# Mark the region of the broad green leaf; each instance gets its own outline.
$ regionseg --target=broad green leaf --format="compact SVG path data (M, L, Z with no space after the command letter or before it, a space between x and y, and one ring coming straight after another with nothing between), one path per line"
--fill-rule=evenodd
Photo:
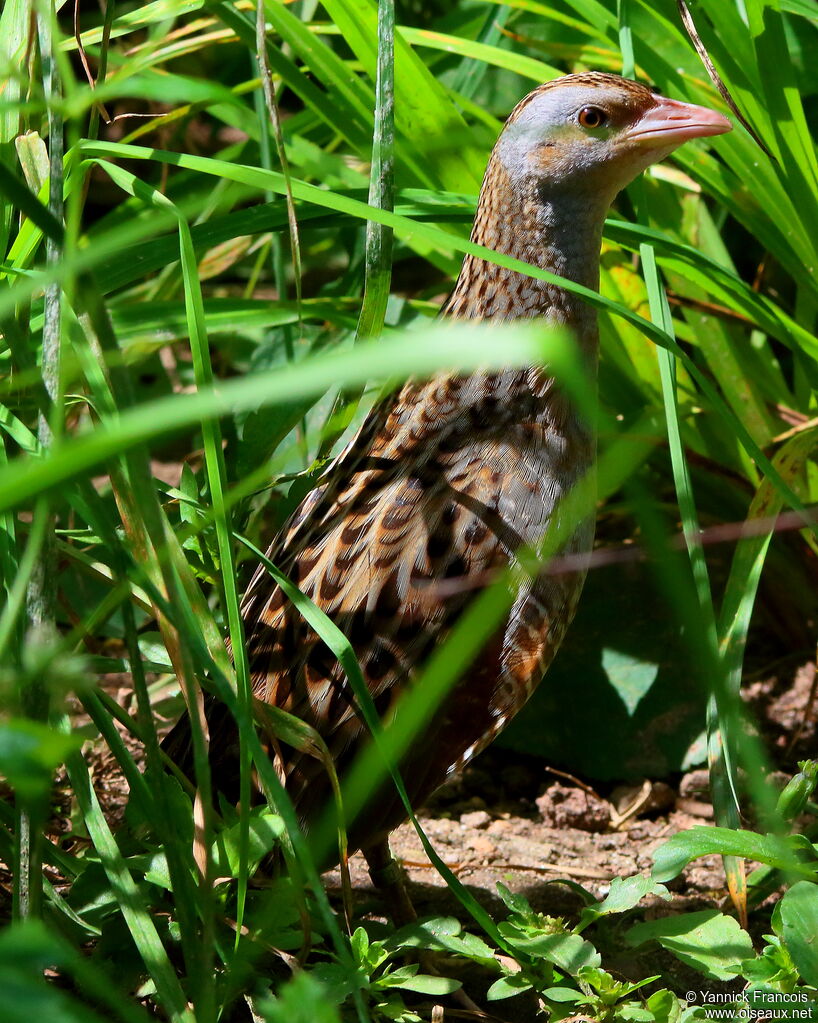
M462 982L453 978L418 974L414 976L392 981L388 975L384 979L383 987L407 990L433 996L444 996L462 988Z
M216 853L213 860L214 868L219 876L237 877L242 860L240 856L245 855L251 867L250 872L272 851L281 839L285 830L281 817L268 807L252 808L249 817L249 838L246 853L242 854L242 826L239 822L220 832L216 839Z
M800 847L784 836L763 835L747 830L736 830L720 827L695 826L673 836L655 851L652 876L659 881L667 881L678 875L685 866L694 859L709 854L729 855L759 861L807 878L818 876L818 859L814 852L807 862L795 854Z
M0 723L0 772L23 799L32 799L44 796L50 788L54 770L63 763L68 755L82 746L82 738L77 735L67 735L56 731L43 724L20 718Z
M602 900L583 909L580 922L584 926L588 923L602 916L625 912L635 907L644 898L649 895L659 896L668 902L672 898L664 884L657 883L654 878L642 875L635 875L627 878L616 877L612 880L608 895Z
M532 957L546 959L564 972L575 976L582 967L590 966L595 967L601 964L601 956L591 943L576 934L556 933L528 938L515 936L513 940L509 939L514 947Z
M464 932L461 924L456 918L448 917L419 921L408 925L400 929L387 940L387 947L396 950L408 948L421 948L435 950L444 950L494 967L496 962L492 948L482 939L468 932Z
M800 881L791 887L785 894L780 903L780 917L783 929L783 937L788 951L804 982L814 987L818 987L818 884L805 881Z
M652 939L670 951L683 962L712 980L731 980L739 973L741 961L753 955L752 940L733 917L728 917L714 909L696 912L688 912L634 925L626 932L626 942L634 947Z
M492 983L488 990L486 997L488 1001L496 1001L506 999L532 989L532 985L521 972L500 978Z
M629 714L633 715L640 701L650 689L656 679L659 669L659 665L644 662L630 655L611 649L604 649L602 653L602 667L612 685L625 705Z

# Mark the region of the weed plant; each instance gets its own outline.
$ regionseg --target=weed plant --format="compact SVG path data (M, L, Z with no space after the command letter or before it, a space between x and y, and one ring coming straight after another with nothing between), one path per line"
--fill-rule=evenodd
M449 872L446 876L474 923L438 918L392 934L343 923L330 906L290 805L253 729L247 660L226 650L243 651L239 580L383 387L442 369L548 362L580 401L591 402L565 338L534 325L496 330L445 327L433 321L467 251L508 267L516 263L467 241L486 156L509 109L534 85L570 70L597 69L635 75L672 97L724 108L672 0L460 0L451 4L400 4L371 0L167 0L71 9L45 0L5 0L0 19L0 688L1 854L14 898L0 942L0 998L6 1019L211 1021L246 1016L285 1023L423 1019L457 983L404 963L407 949L435 949L493 971L492 1003L535 990L544 1015L641 1022L737 1018L810 1019L818 984L818 855L813 840L815 763L791 764L792 781L779 796L766 779L769 757L739 711L745 645L762 626L785 655L815 634L816 413L818 278L818 10L813 0L701 0L691 7L701 45L750 128L684 147L621 197L606 226L598 307L601 330L599 500L604 517L644 550L684 637L692 679L708 693L707 746L717 826L679 833L658 851L653 876L617 879L603 900L577 887L586 909L575 921L541 916L505 889L506 918L493 921ZM397 726L383 730L372 715L348 641L291 586L289 593L342 662L377 738L346 797L353 805L395 761L503 611L503 580L480 597L425 671ZM213 805L204 737L195 727L196 826L190 785L164 765L156 736L204 687L220 695L241 726L244 796L254 764L271 807ZM745 998L721 1007L689 1004L660 976L636 980L606 972L604 950L613 938L635 945L657 942L708 983L732 980ZM733 907L634 923L630 918L644 897L671 898L665 885L695 856L721 853ZM125 825L105 814L96 785L105 758L130 794ZM291 870L266 890L247 887L253 868L273 847L282 849ZM320 747L304 725L280 715L267 724L290 742ZM737 523L714 561L704 541L720 523ZM55 777L64 798L61 835L52 822ZM743 926L751 911L766 936L755 946ZM771 912L754 908L774 892L786 892ZM552 536L532 557L547 560L560 538ZM775 536L779 513L793 529Z

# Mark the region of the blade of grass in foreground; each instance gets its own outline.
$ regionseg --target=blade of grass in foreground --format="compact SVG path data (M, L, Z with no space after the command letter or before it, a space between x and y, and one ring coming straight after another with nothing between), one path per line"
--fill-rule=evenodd
M392 212L394 205L394 43L395 21L394 0L379 0L378 27L378 55L376 85L375 128L373 136L368 202L371 207ZM383 329L390 290L392 267L393 229L380 221L368 220L366 224L364 290L355 337L356 342L379 337ZM360 387L353 392L341 391L337 396L327 422L327 428L318 453L319 458L326 457L351 421L358 406L362 391Z
M155 590L150 597L160 610L174 620L178 618L178 626L184 630L187 619L187 632L198 659L214 682L217 693L230 712L244 730L259 777L260 786L268 801L284 821L287 835L291 843L291 849L285 851L288 867L297 884L307 884L317 902L320 915L341 964L347 970L354 971L355 967L348 942L342 935L309 849L300 828L293 805L278 775L268 754L262 747L253 725L237 702L235 690L228 680L230 662L226 647L216 632L213 651L203 648L204 637L199 622L191 620L191 606L185 603L174 609ZM360 989L357 985L352 992L359 1021L363 1023L369 1019ZM243 956L248 960L254 953L253 946L247 945ZM294 717L291 722L296 729L306 727ZM278 912L277 903L273 899L272 914ZM262 945L257 951L267 951Z
M376 84L375 130L373 138L372 159L368 202L370 206L389 211L393 210L394 176L394 42L395 20L394 0L378 0L378 54ZM358 340L378 336L383 327L391 280L393 230L383 223L367 220L364 294L356 336Z
M173 614L163 614L152 597L156 620L175 671L186 692L193 693L197 667L190 654L191 643L173 627L181 605L190 602L199 610L199 620L208 618L201 592L183 594L182 585L191 568L186 562L171 564L175 541L153 486L146 451L135 444L133 449L113 450L107 467L127 538L126 564L131 564L136 577L145 591L169 593ZM134 397L129 374L117 359L118 349L108 316L92 278L86 277L77 293L82 296L83 308L77 310L82 332L75 340L75 350L80 353L88 384L98 410L115 419L118 409L134 408ZM197 920L201 915L205 934L213 912L209 886L202 880L196 892L184 850L177 848L176 835L163 834L176 902L181 941L197 1017L210 1021L215 1013L215 979L212 969L202 973L209 956L201 954ZM202 736L194 731L195 760L199 778L207 778L208 766ZM156 766L154 723L150 720L152 735L148 740L148 755ZM90 523L94 523L94 504L98 499L95 491L89 487L91 499L87 505ZM95 526L100 536L107 535L104 511ZM155 825L160 836L171 823L168 817ZM160 806L164 806L164 791L156 789ZM206 832L207 816L205 808L204 828Z
M218 548L223 599L227 617L237 681L237 697L245 713L244 720L249 716L252 688L241 614L235 561L233 556L231 515L225 496L227 476L224 460L222 433L217 419L201 423L207 478L213 510ZM213 387L213 375L204 316L204 309L198 269L189 228L185 219L179 214L180 258L183 272L185 304L197 387ZM247 891L249 847L250 781L250 760L246 740L240 731L241 754L239 862L236 919L236 948L241 940ZM152 203L165 204L169 201L159 193L151 191L149 198ZM212 935L205 934L203 939L212 941Z
M122 411L118 416L102 420L93 431L59 442L51 456L35 459L19 458L0 473L0 511L19 504L46 489L73 478L141 444L229 413L252 409L264 403L284 402L300 396L318 395L339 383L362 384L375 379L388 380L428 374L443 369L469 369L513 366L550 361L554 335L538 324L486 328L447 324L411 333L411 345L403 344L403 334L397 332L389 341L367 342L347 351L322 354L307 362L220 382L218 387L152 400Z
M193 1013L187 1006L187 1000L151 917L129 872L103 814L89 777L87 765L79 753L73 753L66 762L66 768L86 825L112 887L117 896L120 909L144 963L155 984L160 1001L173 1023L195 1023Z
M676 342L672 334L624 306L605 298L595 291L528 264L451 235L427 224L411 221L413 233L435 240L446 239L446 246L484 258L491 262L561 286L581 296L595 308L608 311L635 325L658 346L669 350L682 361L704 395L761 470L772 479L792 508L803 511L803 503L779 477L768 458L755 442L742 422L734 415L709 379ZM111 143L86 143L81 148L90 154L106 154L158 160L177 165L200 169L206 173L222 175L254 185L262 190L282 191L285 187L281 176L253 167L229 164L221 161ZM384 210L378 210L358 201L294 180L290 183L294 195L327 207L403 229L407 226L403 218ZM0 316L4 308L0 296Z
M63 179L64 126L61 107L62 87L54 47L54 14L49 3L38 10L36 22L43 76L43 89L48 111L49 175L48 211L53 221L60 226L64 223ZM63 337L62 326L62 290L56 279L47 285L44 292L44 324L42 334L41 366L44 406L39 408L37 437L42 449L49 450L62 431L64 414L61 375ZM38 917L42 914L42 859L46 808L39 798L29 803L19 792L16 799L18 842L14 889L14 909L21 918ZM57 600L56 577L54 570L54 528L56 520L50 510L48 494L38 499L36 512L46 520L38 544L29 548L34 551L26 594L27 625L41 640L50 640L56 631L55 618ZM22 713L33 721L47 721L51 694L38 672L27 679L20 696ZM62 261L65 249L65 236L47 239L46 264L52 269Z
M738 828L741 823L737 789L737 747L733 739L733 731L738 722L737 710L727 698L729 694L723 676L723 666L718 654L718 636L708 572L703 550L698 538L700 531L691 481L681 438L676 395L675 357L671 352L657 348L664 400L672 467L684 534L705 634L695 640L705 645L713 676L707 714L708 750L711 792L716 820L721 827ZM674 329L666 295L662 287L652 247L644 244L640 249L652 316L668 333ZM746 876L743 862L733 857L724 857L724 864L729 890L742 922L747 925Z
M768 479L763 479L759 486L747 511L747 523L762 519L769 520L769 528L760 535L742 537L735 550L723 596L719 619L720 650L725 672L725 685L737 700L740 691L745 648L762 572L771 540L775 530L775 519L784 506L781 498ZM806 464L818 442L818 426L798 433L782 445L773 460L782 477L794 487L801 485ZM765 781L766 771L757 770L767 760L758 736L748 735L744 740L753 754L756 770L748 771L748 785L758 809L769 828L778 830L783 824L777 817L775 793Z

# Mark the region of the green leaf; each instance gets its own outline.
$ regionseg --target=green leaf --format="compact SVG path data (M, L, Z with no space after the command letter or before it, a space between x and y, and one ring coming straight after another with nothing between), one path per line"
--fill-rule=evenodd
M651 1011L636 1004L627 1003L616 1008L616 1018L625 1021L633 1021L633 1023L653 1023L654 1019L654 1015Z
M673 992L667 989L662 989L650 995L645 1002L646 1008L652 1013L656 1023L677 1023L681 1014L681 1009L679 999Z
M598 967L601 963L601 956L591 943L576 934L556 933L529 938L511 937L508 942L527 955L543 958L557 966L563 972L574 975L584 966Z
M255 1006L256 1012L261 1014L266 1023L340 1023L341 1019L333 997L327 989L315 976L318 971L301 971L278 990L277 996L260 999Z
M399 951L408 948L419 948L435 950L443 950L486 964L496 965L493 950L484 940L468 932L463 932L462 926L456 918L448 917L416 921L402 928L390 937L386 943L387 948Z
M626 878L617 877L612 880L608 895L602 900L583 909L580 920L583 927L593 920L605 915L625 912L633 908L644 898L649 895L657 895L669 902L672 896L663 884L657 882L652 876L634 875Z
M250 812L248 843L246 853L250 874L258 865L278 844L285 832L284 824L280 816L267 806L253 808ZM213 858L214 868L219 876L237 877L241 861L242 826L239 822L219 833L216 840L216 850Z
M631 655L610 649L604 649L602 653L602 666L611 684L616 690L626 707L629 715L633 715L641 699L650 689L656 679L659 669L658 664L646 663Z
M503 977L495 981L489 988L486 996L488 1001L496 1001L512 997L519 994L532 989L532 985L525 977L522 973L518 973Z
M802 881L792 886L785 894L780 903L780 917L783 928L783 938L792 959L804 981L814 987L818 987L818 884Z
M0 772L24 799L38 798L49 790L53 771L64 762L70 753L79 749L83 743L80 736L61 734L45 725L22 719L13 719L0 724Z
M521 894L512 892L506 885L501 882L496 882L497 891L501 899L507 908L513 912L525 917L531 916L533 911L527 899Z
M543 997L551 1001L562 1003L581 1003L587 1001L586 996L580 991L574 988L570 988L559 986L546 988L542 992Z
M652 875L656 880L666 881L676 877L687 864L698 857L711 854L730 855L754 860L792 872L806 878L818 877L818 863L813 852L809 862L795 855L797 850L806 851L797 838L774 835L761 835L755 832L716 827L696 826L688 830L677 833L655 851Z
M418 975L397 980L393 980L388 976L384 978L383 985L385 987L408 990L428 995L439 996L450 994L462 987L462 982L453 978L416 974Z
M630 928L625 937L629 946L636 946L650 940L656 941L682 961L713 980L731 980L739 974L741 961L753 955L752 940L735 919L720 913L716 910L697 911L640 923Z
M358 927L352 935L350 942L355 961L359 964L364 964L367 958L367 954L369 950L369 939L366 930L362 927Z

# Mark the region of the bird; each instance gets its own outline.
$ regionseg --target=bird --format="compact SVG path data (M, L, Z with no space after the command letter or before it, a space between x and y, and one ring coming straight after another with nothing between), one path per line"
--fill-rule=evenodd
M358 431L295 511L267 552L270 560L337 625L351 643L378 714L387 722L435 649L442 644L486 579L514 563L519 548L542 540L562 498L591 471L595 456L594 432L544 365L464 373L448 372L409 382L374 405ZM686 140L729 132L731 121L712 109L663 97L645 85L612 74L587 71L550 80L525 96L511 112L488 159L470 240L597 291L603 222L615 196L648 166L663 159ZM585 576L577 572L520 576L503 619L399 762L410 803L416 808L483 749L517 713L540 682L574 615ZM261 563L244 594L241 607L254 699L294 714L316 729L327 744L341 780L370 737L360 707L339 662ZM538 319L570 328L589 371L595 375L598 353L596 311L582 297L558 285L468 254L441 315L452 320L493 322ZM394 786L387 780L348 826L350 848L363 851L376 884L395 880L388 835L408 816ZM332 796L326 773L319 761L276 740L270 753L308 835ZM236 798L239 766L237 730L227 707L211 699L207 711L214 787ZM165 746L178 765L191 764L189 725L183 718ZM578 521L560 553L579 554L592 549L594 522Z

